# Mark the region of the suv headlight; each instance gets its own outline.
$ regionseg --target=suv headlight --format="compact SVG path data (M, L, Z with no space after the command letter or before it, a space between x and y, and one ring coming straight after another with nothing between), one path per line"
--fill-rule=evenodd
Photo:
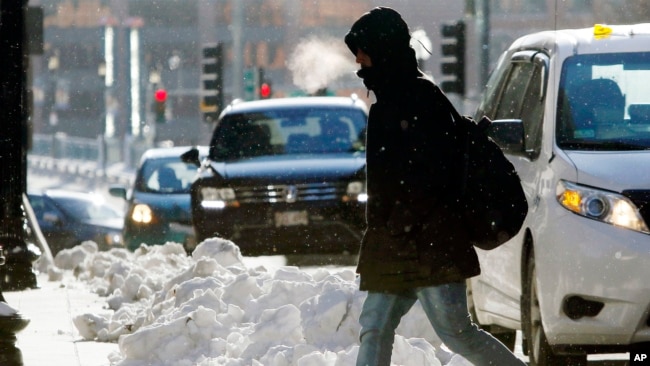
M366 190L366 186L364 182L360 181L353 181L347 184L346 194L343 198L344 202L354 201L361 202L367 202L368 196Z
M565 208L579 215L617 226L645 233L650 234L650 231L640 214L638 209L631 200L621 195L611 192L596 189L561 180L556 187L556 196L559 203Z
M235 193L232 188L224 188L206 187L202 187L200 191L201 199L201 206L205 208L214 209L222 209L228 206L238 206Z

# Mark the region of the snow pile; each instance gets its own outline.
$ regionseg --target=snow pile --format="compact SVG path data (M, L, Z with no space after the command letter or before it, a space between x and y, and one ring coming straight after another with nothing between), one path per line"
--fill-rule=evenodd
M92 241L59 253L54 263L60 268L73 271L79 280L107 299L108 309L102 314L79 314L73 321L84 339L119 343L119 351L108 356L112 366L170 365L179 366L253 365L276 366L333 366L354 365L358 350L359 316L365 293L358 291L358 282L354 270L347 268L314 268L309 271L289 266L270 269L262 266L251 268L246 265L237 246L230 241L214 238L201 243L189 258L181 245L173 242L158 246L143 246L133 253L117 249L100 253ZM418 303L401 322L395 342L392 362L396 365L470 365L469 361L445 351Z
M0 302L0 316L6 317L15 315L19 312L17 310L6 303L4 302Z

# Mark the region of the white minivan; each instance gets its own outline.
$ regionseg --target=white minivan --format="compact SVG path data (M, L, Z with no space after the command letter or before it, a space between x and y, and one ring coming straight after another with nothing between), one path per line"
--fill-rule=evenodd
M541 32L518 38L501 57L490 78L476 116L487 116L494 120L490 134L506 153L518 171L529 203L529 212L523 227L517 235L497 249L479 252L482 274L470 280L468 304L477 323L514 347L515 330L522 330L524 352L529 356L531 365L585 365L588 354L626 352L632 347L650 348L650 24L598 26L592 28Z

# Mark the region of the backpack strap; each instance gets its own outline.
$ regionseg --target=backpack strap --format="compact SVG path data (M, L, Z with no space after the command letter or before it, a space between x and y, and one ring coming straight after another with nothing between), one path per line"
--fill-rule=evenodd
M443 100L445 106L448 108L451 115L456 125L461 121L462 117L455 107L451 102L444 92L441 91L442 100Z
M459 168L459 184L461 196L465 195L467 188L467 184L469 172L469 147L470 142L468 136L468 132L463 118L445 94L441 92L443 103L448 109L454 122L458 151L460 155Z

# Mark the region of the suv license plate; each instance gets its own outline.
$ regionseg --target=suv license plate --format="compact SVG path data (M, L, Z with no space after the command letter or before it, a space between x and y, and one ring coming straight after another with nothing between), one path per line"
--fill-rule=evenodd
M276 212L274 217L275 219L275 226L278 227L287 226L308 225L308 218L307 211L294 211Z

